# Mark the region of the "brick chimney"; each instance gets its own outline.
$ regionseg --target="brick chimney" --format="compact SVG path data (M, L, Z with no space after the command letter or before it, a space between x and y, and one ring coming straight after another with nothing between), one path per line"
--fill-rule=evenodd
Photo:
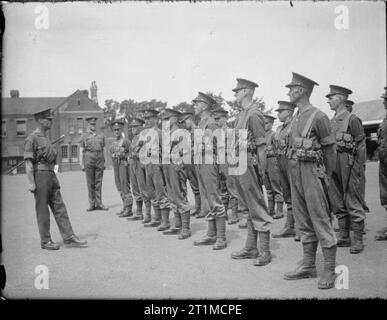
M97 104L98 104L97 89L96 81L93 81L91 84L90 91L91 99Z
M19 98L19 90L10 90L10 94L11 98Z

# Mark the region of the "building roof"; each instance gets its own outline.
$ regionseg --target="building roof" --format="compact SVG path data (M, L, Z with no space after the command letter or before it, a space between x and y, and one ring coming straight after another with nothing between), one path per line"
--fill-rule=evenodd
M33 114L45 108L54 108L61 104L67 97L31 97L19 98L3 97L2 100L1 111L3 115Z
M386 111L384 107L382 98L377 100L373 100L356 103L353 106L353 113L361 119L364 125L380 124L386 115Z

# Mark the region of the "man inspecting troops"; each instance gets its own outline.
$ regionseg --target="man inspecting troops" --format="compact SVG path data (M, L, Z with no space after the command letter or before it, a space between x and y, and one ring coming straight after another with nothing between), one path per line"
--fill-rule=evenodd
M296 104L298 108L290 134L290 158L296 160L291 162L290 175L293 213L301 234L301 239L303 247L303 257L302 264L293 271L285 273L284 278L288 280L293 280L318 277L315 263L318 243L321 245L324 259L324 267L318 283L318 289L333 289L335 280L336 246L337 241L332 224L332 218L327 189L327 177L331 176L335 163L335 141L331 134L331 128L329 119L323 112L311 105L309 100L316 82L294 72L291 83L285 86L289 89L288 95L291 103Z
M275 146L274 136L275 134L272 129L275 119L272 115L264 114L265 120L266 142L266 158L267 158L265 175L264 176L264 184L266 188L267 193L269 214L275 219L279 219L283 218L283 196L280 184L279 172Z
M278 118L282 124L278 127L274 137L274 141L278 164L279 175L281 188L284 200L287 206L286 221L282 230L277 234L273 234L273 238L290 237L295 237L295 240L300 241L299 235L296 235L295 221L292 209L290 178L290 160L288 159L289 145L289 136L292 125L293 114L296 107L296 105L287 101L278 101L278 108L274 111L278 112Z
M247 129L247 170L242 174L236 176L236 183L239 199L248 210L247 231L247 237L245 247L240 251L231 253L232 259L255 259L254 266L263 266L271 263L270 240L270 231L273 221L272 217L268 214L268 209L264 198L262 186L262 181L266 166L266 160L265 147L266 143L265 134L265 120L263 114L258 107L253 101L253 97L255 89L258 85L251 81L239 78L237 81L237 87L233 89L235 95L236 101L243 109L239 114L236 121L235 130ZM260 251L257 247L258 235L259 239Z
M380 198L381 204L385 209L387 214L387 87L384 87L385 91L381 98L383 99L383 103L386 110L386 114L385 118L382 122L379 127L378 134L378 142L379 164L379 178ZM375 238L375 240L380 241L387 241L387 226L377 231Z
M123 135L123 130L125 123L123 118L111 122L110 126L116 138L113 142L109 150L111 155L113 167L115 181L116 187L121 197L123 204L123 209L118 213L120 217L128 217L133 215L132 210L133 200L131 192L130 183L130 176L129 161L128 159L130 151L130 141Z
M34 117L38 127L25 139L24 155L29 191L33 193L35 198L35 206L38 226L41 242L41 248L48 250L57 250L61 247L52 241L50 233L50 215L48 207L51 209L66 247L75 247L82 248L87 246L87 241L81 240L74 234L66 208L61 195L59 182L54 171L54 167L56 163L57 153L50 141L46 136L52 125L52 115L51 108L34 113Z
M364 248L363 241L363 235L365 215L363 195L361 193L361 173L365 159L365 136L363 127L359 118L347 110L345 102L352 91L346 88L335 85L330 85L330 91L326 96L331 109L336 112L331 121L332 132L332 136L335 137L337 155L335 168L332 174L332 182L329 189L333 213L337 216L339 227L339 232L337 244L338 247L350 247L350 253L355 254L362 252ZM350 229L352 229L354 234L352 242L350 236Z
M83 155L80 158L81 169L85 171L88 190L89 207L86 211L103 210L108 210L108 208L102 204L102 187L103 173L105 169L105 137L103 133L97 133L96 125L97 121L97 117L90 117L85 119L88 123L87 132L81 135L80 153Z

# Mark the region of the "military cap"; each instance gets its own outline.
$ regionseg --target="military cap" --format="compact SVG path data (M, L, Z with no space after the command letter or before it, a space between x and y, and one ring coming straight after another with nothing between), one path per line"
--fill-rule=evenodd
M167 108L161 113L162 120L166 120L172 118L170 117L175 117L179 118L181 115L182 114L178 111L173 109Z
M226 117L228 116L228 111L224 109L219 107L220 108L217 108L212 111L212 115L214 116L219 115Z
M259 85L251 81L245 79L239 78L237 78L237 84L236 88L235 88L231 90L235 92L240 90L248 88L251 89L255 89Z
M125 122L123 118L122 118L114 120L110 124L110 126L112 130L116 129L121 128L125 125Z
M387 98L387 87L384 87L385 91L382 95L381 98L386 100Z
M294 72L292 72L292 78L291 83L290 83L285 86L286 87L290 88L296 86L300 86L307 89L313 89L313 88L316 84L318 87L318 83L306 77Z
M94 126L97 122L97 117L87 117L86 120L89 124L94 124Z
M347 100L345 101L346 105L347 106L351 106L351 108L354 104L355 103L351 100Z
M334 85L330 85L330 94L329 92L326 96L328 99L331 96L338 94L343 95L347 97L351 94L352 94L352 92L351 90L340 86Z
M206 103L209 107L213 107L218 102L211 97L201 92L199 92L197 97L192 101L194 102L198 102L200 101Z
M50 108L39 111L33 114L34 118L37 119L53 119L53 116L51 108Z
M194 113L190 111L182 113L181 114L179 118L179 121L182 122L191 117L193 118L194 117Z
M276 118L276 117L273 116L268 114L264 114L264 117L270 121L270 122L274 122Z
M277 102L279 106L275 111L279 111L284 110L294 111L294 110L296 107L297 106L293 103L286 101L279 101Z
M157 117L158 116L160 112L155 109L147 109L143 111L143 116L144 118L148 118Z
M146 122L142 119L138 118L134 118L129 122L129 126L132 127L136 127L141 126Z

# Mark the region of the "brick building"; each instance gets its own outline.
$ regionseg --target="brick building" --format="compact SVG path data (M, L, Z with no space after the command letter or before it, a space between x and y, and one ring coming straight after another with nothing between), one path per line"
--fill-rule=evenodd
M50 132L50 139L53 140L64 134L65 138L60 144L56 146L58 153L58 157L57 161L60 171L80 170L79 160L80 154L80 137L87 127L86 118L92 116L98 117L97 128L102 128L107 137L107 144L109 145L112 139L109 128L103 128L104 124L104 115L103 110L99 107L97 97L97 88L94 81L91 87L91 97L89 98L87 90L77 90L67 97L58 97L54 98L40 97L34 97L26 98L20 97L18 90L11 90L11 97L6 97L2 98L2 131L1 148L2 172L6 171L10 168L23 160L24 141L27 136L36 126L34 119L32 115L43 108L51 108L55 113L52 128ZM25 169L23 165L18 168L17 173L24 173ZM107 166L110 166L110 160L107 156Z

